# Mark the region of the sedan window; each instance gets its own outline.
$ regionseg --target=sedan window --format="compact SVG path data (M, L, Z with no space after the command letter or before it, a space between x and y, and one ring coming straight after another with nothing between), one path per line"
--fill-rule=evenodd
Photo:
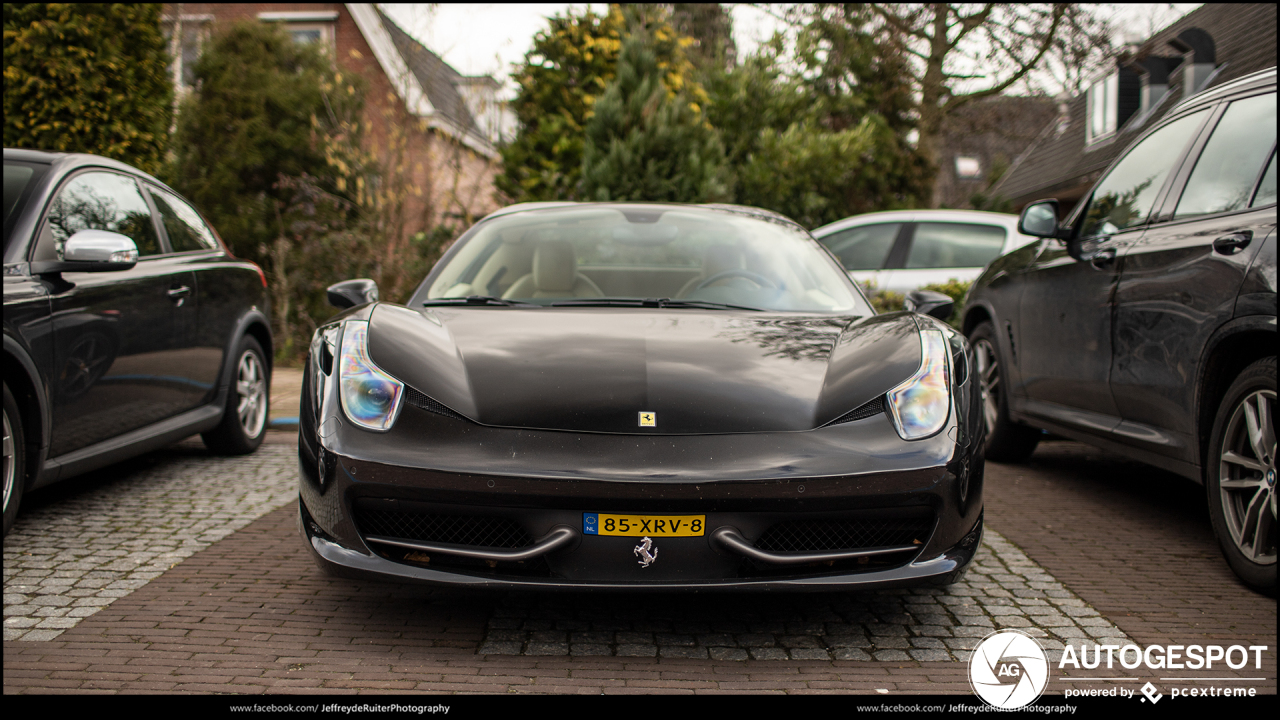
M196 211L182 200L171 194L155 188L149 189L165 228L173 252L181 252L217 249L218 245L212 234Z
M905 268L951 268L982 267L1000 255L1006 238L1006 229L998 226L952 223L922 222L917 226Z
M857 227L837 232L820 239L821 243L829 248L837 257L846 270L877 270L883 267L901 227L901 223L889 223Z
M1126 155L1097 186L1086 210L1079 235L1083 237L1112 234L1145 222L1168 174L1191 138L1204 120L1207 109L1177 120L1157 130L1143 140Z
M64 185L51 205L46 225L56 248L56 256L61 259L65 242L76 232L86 229L107 230L125 235L134 241L140 256L160 254L160 246L150 210L133 179L119 174L102 172L90 172L77 176Z
M1232 102L1222 117L1197 162L1175 211L1175 218L1239 210L1247 206L1258 175L1276 138L1276 94L1271 93Z

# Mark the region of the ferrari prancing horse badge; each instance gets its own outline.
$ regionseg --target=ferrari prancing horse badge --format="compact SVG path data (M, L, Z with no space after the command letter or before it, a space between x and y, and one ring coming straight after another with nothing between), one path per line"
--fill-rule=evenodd
M641 558L638 562L642 567L646 568L656 560L658 550L653 545L652 540L648 537L644 537L640 545L634 547L633 554Z
M643 411L639 413L639 426L644 427L656 427L656 413Z

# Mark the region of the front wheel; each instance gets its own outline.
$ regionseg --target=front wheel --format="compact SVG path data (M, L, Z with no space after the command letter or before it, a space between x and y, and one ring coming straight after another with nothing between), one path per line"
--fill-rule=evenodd
M26 454L25 435L19 408L6 383L3 387L3 534L7 535L16 519L24 488L26 468L25 462Z
M238 455L250 453L259 447L265 435L269 405L270 377L264 354L259 343L253 337L245 335L238 346L235 366L222 421L215 429L201 435L205 445L213 452L226 455Z
M1262 592L1275 593L1277 579L1276 526L1276 451L1275 417L1277 400L1276 357L1268 357L1249 365L1228 389L1215 419L1206 466L1206 488L1213 528L1223 554L1236 575L1249 586Z
M983 407L983 412L987 430L985 452L987 459L1005 462L1023 462L1034 452L1042 434L1039 430L1015 423L1009 415L1006 383L994 325L988 321L979 324L969 335L974 348Z

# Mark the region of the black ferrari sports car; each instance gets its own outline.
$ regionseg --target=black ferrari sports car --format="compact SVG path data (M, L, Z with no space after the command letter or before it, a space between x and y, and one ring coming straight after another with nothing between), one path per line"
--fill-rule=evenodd
M959 580L975 555L981 538L984 426L979 391L970 377L974 360L966 338L932 316L948 317L952 301L936 293L912 293L908 311L877 315L834 258L797 224L769 211L735 206L537 203L508 207L481 220L453 245L405 305L379 302L373 281L351 280L330 287L330 301L344 310L318 329L311 343L300 407L300 532L322 568L341 575L486 587L725 589L855 589Z

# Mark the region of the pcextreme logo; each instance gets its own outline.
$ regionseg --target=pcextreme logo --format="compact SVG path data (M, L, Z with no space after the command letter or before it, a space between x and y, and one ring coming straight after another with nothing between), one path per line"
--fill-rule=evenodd
M1014 630L1004 630L989 635L981 641L970 658L969 667L969 679L974 693L990 706L1005 710L1021 708L1038 699L1046 688L1049 677L1049 662L1043 649L1036 640L1025 634Z

